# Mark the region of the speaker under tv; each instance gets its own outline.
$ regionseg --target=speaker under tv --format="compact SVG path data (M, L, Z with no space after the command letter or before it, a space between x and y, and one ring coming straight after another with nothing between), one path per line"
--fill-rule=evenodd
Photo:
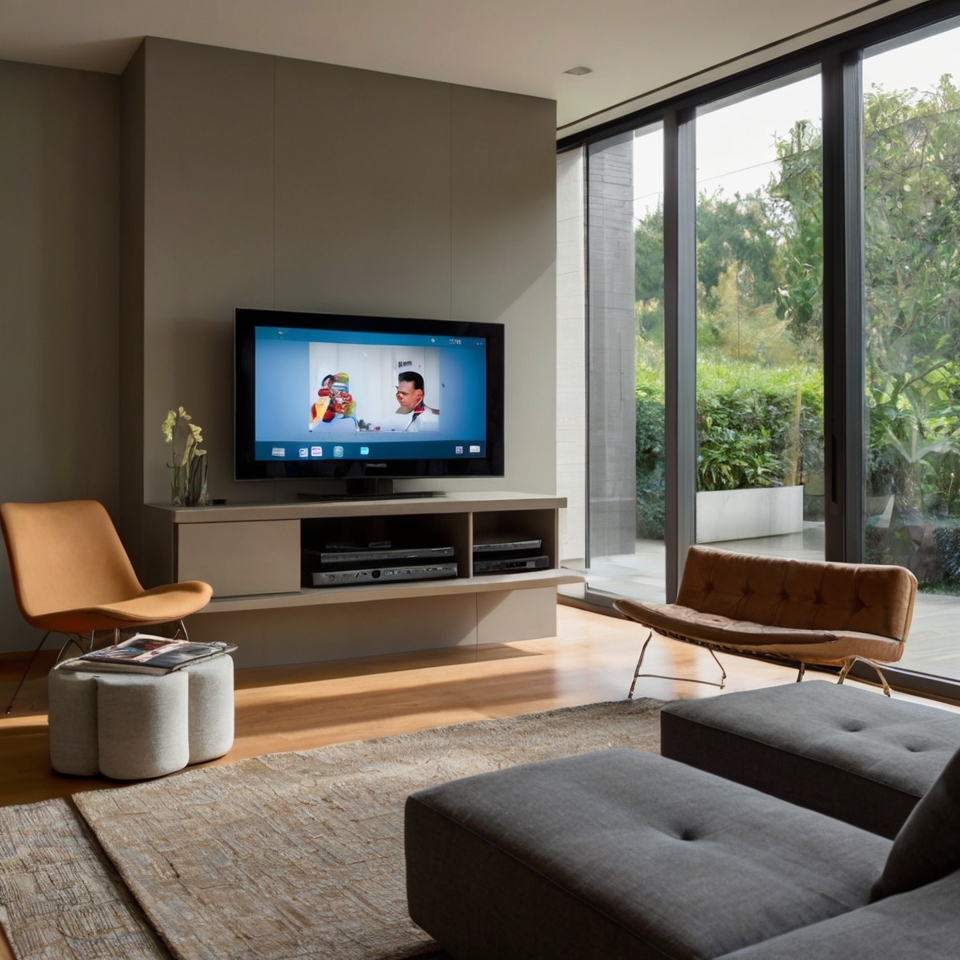
M238 308L235 312L235 476L237 480L344 480L345 497L398 496L391 481L404 478L499 477L504 475L504 330L503 324L443 319L380 317Z

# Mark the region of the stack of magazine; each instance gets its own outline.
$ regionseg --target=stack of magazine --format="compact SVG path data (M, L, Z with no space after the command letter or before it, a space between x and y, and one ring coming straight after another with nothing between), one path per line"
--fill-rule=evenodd
M62 668L89 671L96 670L153 673L167 673L200 661L231 652L236 649L236 645L224 642L191 642L144 634L138 634L118 644L91 651L77 658L63 662Z

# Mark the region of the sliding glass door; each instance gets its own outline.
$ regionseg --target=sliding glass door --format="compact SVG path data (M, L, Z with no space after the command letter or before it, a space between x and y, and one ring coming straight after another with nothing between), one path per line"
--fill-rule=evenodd
M696 114L697 448L696 541L740 552L824 559L823 413L823 267L820 72L811 70L701 107Z
M941 696L960 673L952 626L960 614L960 21L957 3L925 6L642 111L578 139L583 163L581 328L587 382L579 393L568 377L558 388L561 421L565 399L582 414L583 537L572 565L588 573L587 599L622 595L673 601L687 547L699 541L737 551L790 557L900 564L916 573L921 588L900 682Z
M590 145L586 157L587 308L586 313L587 382L583 401L586 412L586 518L583 556L566 562L586 573L589 593L665 600L664 564L665 474L664 462L663 159L663 128L658 123ZM565 405L575 405L582 399L573 385L568 393L562 386L558 399L560 421L565 420Z
M868 562L904 564L916 574L922 589L903 666L960 679L960 657L956 650L954 625L960 616L960 26L948 26L866 49L863 65L863 119L865 298L865 402L868 421L865 514L865 556Z

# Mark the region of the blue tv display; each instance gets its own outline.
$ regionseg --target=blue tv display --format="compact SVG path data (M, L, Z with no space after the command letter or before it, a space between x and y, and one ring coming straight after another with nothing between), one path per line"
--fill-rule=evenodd
M372 482L353 484L355 492L381 492L390 485L376 485L377 478L503 476L504 380L504 328L501 324L244 309L235 310L235 474L237 479L330 478Z

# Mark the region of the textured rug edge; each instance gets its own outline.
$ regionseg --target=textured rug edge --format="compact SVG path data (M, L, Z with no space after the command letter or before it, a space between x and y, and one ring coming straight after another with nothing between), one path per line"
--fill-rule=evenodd
M309 767L312 761L334 766L340 758L358 750L375 757L379 752L402 754L404 745L430 743L434 740L452 741L452 751L461 735L468 739L489 727L505 732L535 723L578 714L582 716L612 714L615 718L658 714L665 702L648 697L570 706L501 717L483 718L374 738L354 740L315 748L274 752L214 766L206 765L158 780L73 794L70 805L95 849L94 854L104 860L119 879L118 900L126 896L132 901L131 923L145 923L154 945L143 944L139 952L122 952L118 956L164 960L172 955L180 960L193 960L203 952L195 944L183 942L175 933L170 936L162 914L153 909L154 899L139 881L135 864L132 872L126 868L124 844L98 832L97 819L104 816L99 807L121 806L141 793L147 799L175 779L184 791L201 786L211 772L233 784L243 780L245 770L253 776L269 774L274 766L285 769L297 764ZM405 960L416 957L440 960L444 955L434 943L422 941L363 955L383 960ZM113 953L96 952L91 954L76 953L78 957L114 957ZM350 774L356 778L367 776L361 769ZM27 960L48 954L26 953Z

